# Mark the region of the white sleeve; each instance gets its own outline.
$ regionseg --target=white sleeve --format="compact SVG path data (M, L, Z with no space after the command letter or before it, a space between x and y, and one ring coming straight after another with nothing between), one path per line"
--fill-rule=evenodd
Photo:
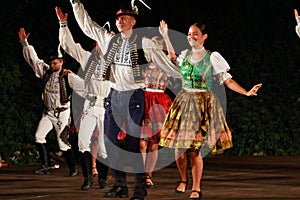
M210 57L210 61L213 68L213 75L217 75L220 84L223 84L224 81L229 78L232 78L231 74L227 72L230 70L230 67L226 60L217 52L213 52Z
M182 51L181 52L177 58L176 60L179 66L181 66L184 58L185 58L186 55L188 51L187 49Z
M48 64L46 64L43 60L39 59L35 50L33 46L29 45L23 47L23 54L24 58L26 61L32 68L35 73L35 74L38 78L42 78L47 70L50 68Z
M110 41L113 36L104 28L100 26L90 18L82 3L73 3L72 6L75 18L79 26L84 33L86 35L92 39L98 42L98 44L104 55L106 52Z
M68 73L68 81L70 86L79 96L84 97L86 96L85 88L85 84L84 79L83 79L77 75L73 73Z
M297 34L300 38L300 16L299 16L297 17L296 18L297 24L295 28Z
M59 36L59 41L63 49L72 57L78 61L83 69L84 71L87 62L91 54L91 52L84 50L80 44L75 42L69 29L67 25L67 23L62 23L61 25L60 23Z
M152 62L156 64L157 66L161 67L161 69L165 71L165 73L173 77L177 78L181 78L180 71L180 67L171 62L171 61L167 55L150 39L145 37L143 37L142 40L142 46L144 53L145 56L148 62Z

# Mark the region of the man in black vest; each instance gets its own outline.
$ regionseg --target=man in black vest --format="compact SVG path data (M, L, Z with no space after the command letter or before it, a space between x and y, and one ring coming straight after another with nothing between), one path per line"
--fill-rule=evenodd
M69 176L74 176L78 175L77 161L76 160L70 145L62 140L61 135L62 132L67 130L69 124L70 112L70 102L72 89L70 87L69 83L70 79L74 78L74 74L70 71L62 68L64 63L63 56L60 51L60 46L53 51L50 51L46 62L38 58L37 54L33 46L29 45L27 39L30 34L25 32L24 28L20 28L18 33L20 41L23 47L23 56L27 63L31 66L37 77L43 79L43 90L42 95L45 108L35 134L35 139L40 157L41 165L39 169L35 170L35 174L51 174L50 158L46 143L46 135L54 128L56 132L59 147L64 155L69 168Z
M132 172L135 176L135 182L134 193L130 200L143 200L147 193L144 183L145 181L145 170L139 146L141 126L144 113L144 84L143 69L148 65L142 49L142 37L133 30L138 12L136 7L123 7L116 13L115 20L117 28L120 33L113 36L104 28L100 26L90 19L82 4L79 0L71 1L75 17L78 23L83 32L92 39L96 41L102 46L104 46L103 51L105 55L105 60L103 76L103 80L109 80L114 84L107 98L105 105L106 110L104 123L105 145L108 156L109 164L112 169L115 179L115 186L108 191L104 193L104 197L112 198L116 197L125 198L128 196L128 188L126 178L126 172ZM125 142L125 150L118 146L117 136L123 123L125 126L126 135Z

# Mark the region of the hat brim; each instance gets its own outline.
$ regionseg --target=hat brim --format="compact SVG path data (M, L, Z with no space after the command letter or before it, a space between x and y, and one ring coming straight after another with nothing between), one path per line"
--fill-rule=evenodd
M59 59L64 59L64 57L53 56L49 56L51 57L46 58L46 62L48 63L54 60Z
M122 13L124 14L120 14L116 15L116 18L120 16L122 16L126 15L131 16L135 18L138 16L135 14L130 14Z
M116 18L120 16L126 15L131 16L136 18L138 15L132 11L125 9L120 9L116 14L115 18L116 16Z

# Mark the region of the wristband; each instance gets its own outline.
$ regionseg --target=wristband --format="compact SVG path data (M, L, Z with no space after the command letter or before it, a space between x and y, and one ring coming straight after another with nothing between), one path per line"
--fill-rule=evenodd
M60 26L60 28L63 28L68 26L68 25L67 21L63 22L59 22Z
M69 1L73 4L80 2L80 0L71 0Z
M299 16L297 17L296 18L297 24L300 24L300 16Z
M27 40L26 38L24 41L20 41L21 45L24 47L29 45L28 41Z

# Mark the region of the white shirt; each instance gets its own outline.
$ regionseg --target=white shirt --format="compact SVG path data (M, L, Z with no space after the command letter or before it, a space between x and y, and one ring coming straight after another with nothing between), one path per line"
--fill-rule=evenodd
M104 59L100 59L97 65L95 70L92 75L90 81L87 82L87 85L81 85L85 82L79 77L71 77L70 81L73 86L74 90L82 96L89 94L101 97L107 97L108 94L112 85L110 81L101 81L102 75L102 71L104 63ZM59 28L59 40L62 47L67 53L79 62L84 72L86 68L87 63L92 53L88 51L84 50L80 44L75 42L69 29L65 23ZM98 47L102 50L101 46Z
M46 84L42 95L45 107L50 108L54 108L69 107L70 103L69 101L66 105L62 105L60 101L60 93L59 76L59 72L55 72L51 74L49 79ZM35 50L33 46L29 45L23 47L23 54L24 58L26 61L32 68L38 78L43 78L44 75L49 68L50 68L48 64L46 64L43 60L39 59Z
M84 7L82 3L76 3L72 4L74 15L76 19L78 24L83 32L89 37L94 40L98 42L101 47L103 54L107 53L108 47L110 42L113 37L106 29L98 25L96 22L92 21ZM125 58L126 54L121 52L117 55L122 56L118 60L115 55L111 65L110 76L110 80L113 84L111 87L119 91L124 91L136 89L145 87L141 85L134 82L134 78L132 68L132 67L127 65L132 63L121 63ZM129 45L126 39L122 41L122 46L119 52L125 50ZM130 54L129 57L130 59Z
M295 28L297 34L300 38L300 16L299 16L297 17L296 18L297 24Z

